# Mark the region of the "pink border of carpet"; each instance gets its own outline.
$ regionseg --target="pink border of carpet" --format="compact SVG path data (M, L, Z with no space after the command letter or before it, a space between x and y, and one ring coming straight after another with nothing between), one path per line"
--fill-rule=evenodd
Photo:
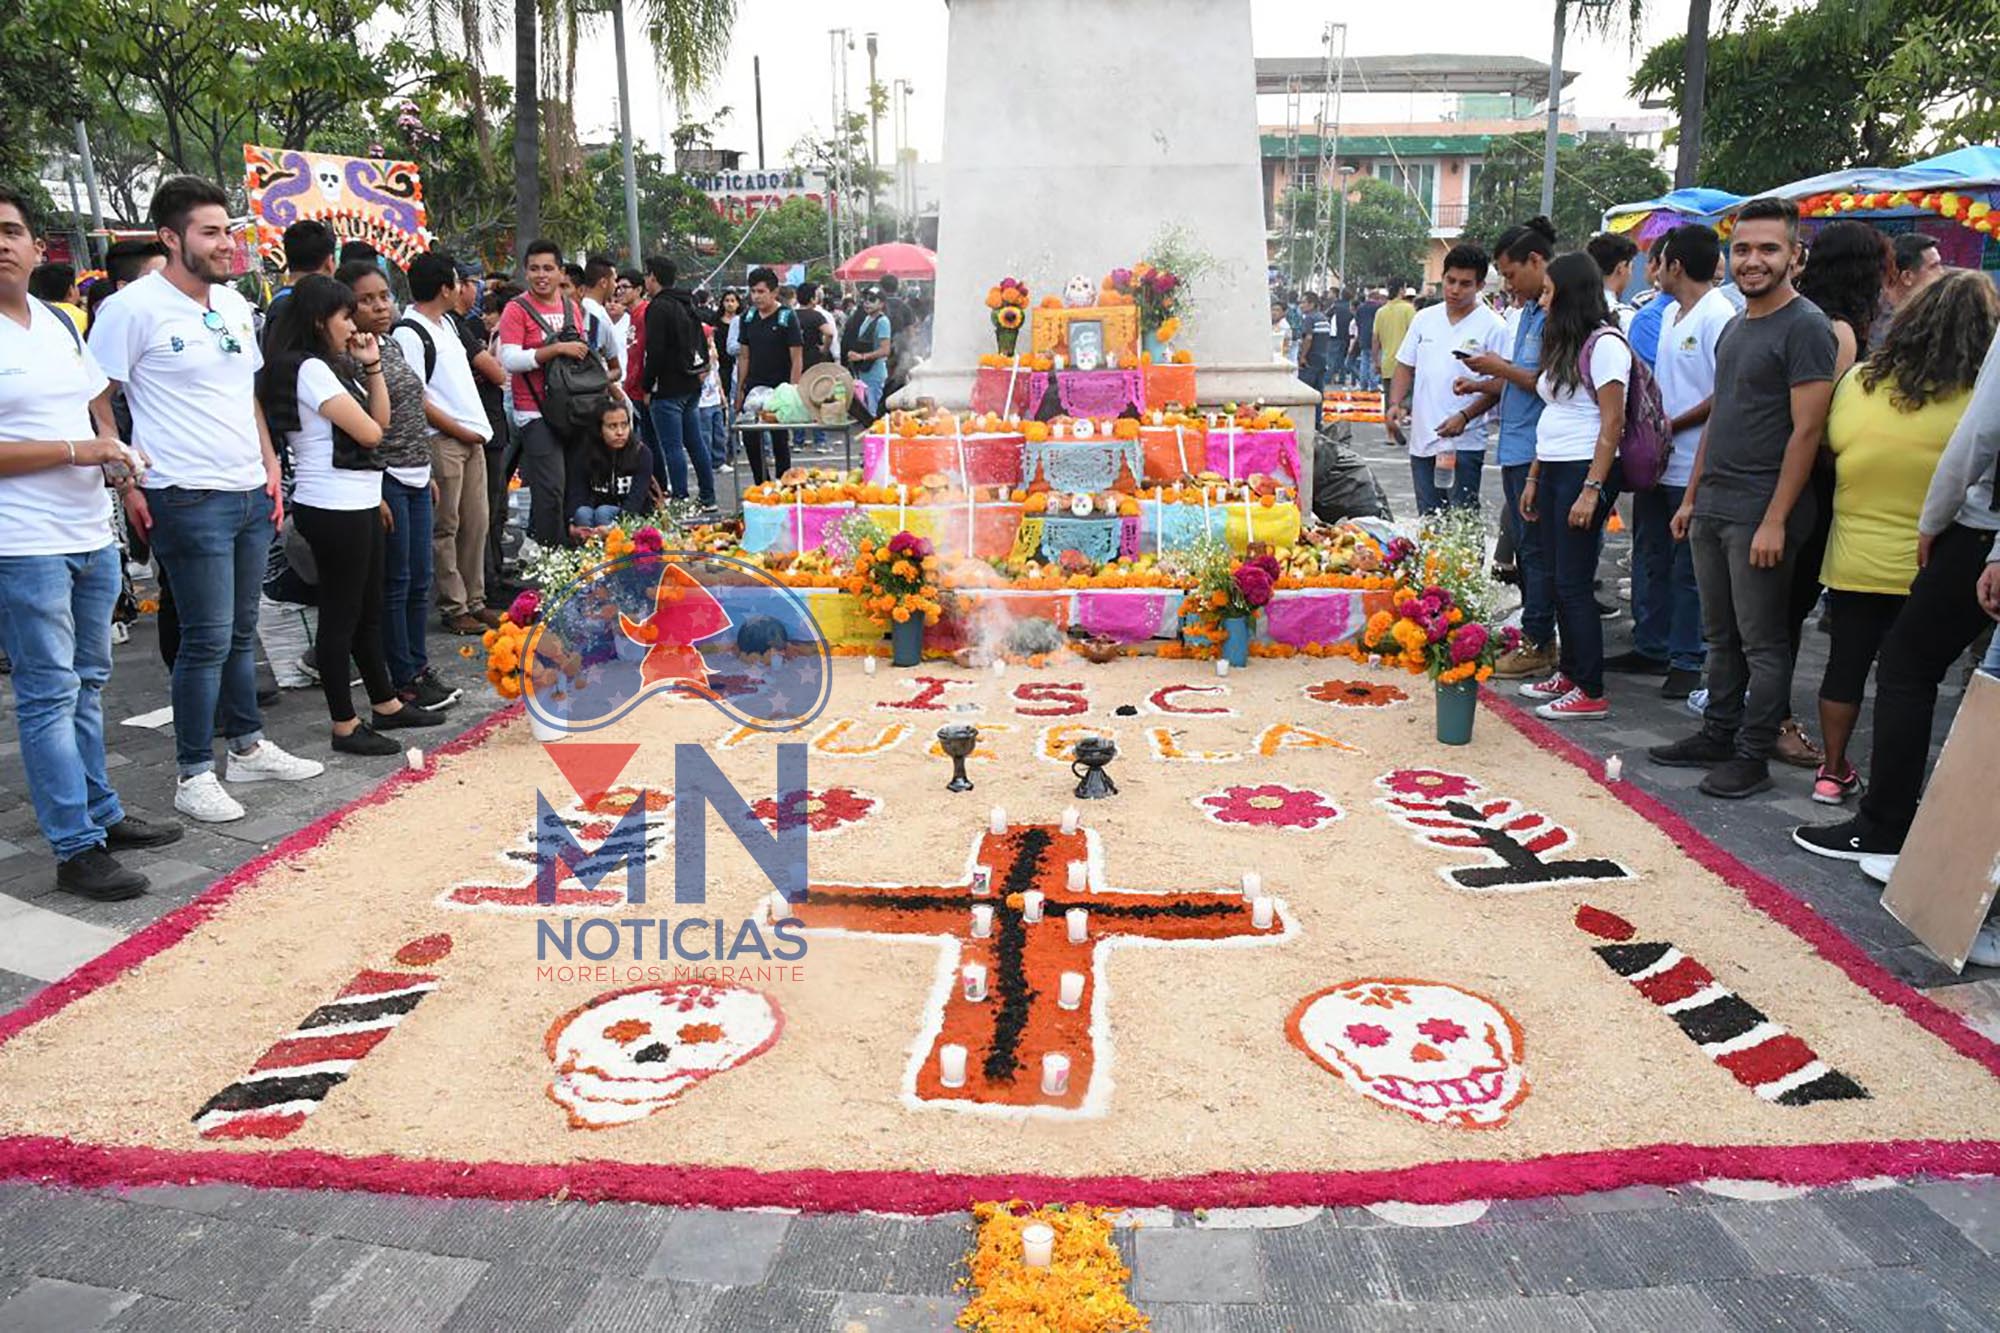
M978 1200L1083 1201L1114 1206L1179 1208L1290 1205L1361 1205L1392 1200L1432 1203L1590 1192L1641 1185L1666 1186L1713 1178L1760 1179L1795 1185L1828 1185L1863 1177L2000 1172L2000 1141L1870 1141L1790 1147L1660 1145L1508 1161L1456 1161L1371 1171L1206 1174L1180 1177L976 1175L907 1171L780 1171L581 1160L550 1165L348 1156L302 1149L254 1152L99 1146L53 1136L0 1137L0 1176L80 1188L233 1182L260 1187L357 1189L414 1195L528 1200L554 1197L716 1207L785 1207L830 1211L878 1209L909 1213L958 1212ZM2000 1049L1952 1012L1900 982L1799 899L1709 841L1667 804L1627 782L1606 782L1599 759L1488 690L1481 693L1488 709L1540 748L1577 766L1869 992L2000 1078ZM154 922L0 1019L0 1044L178 942L269 867L320 844L356 811L386 800L435 773L434 764L422 772L400 771L357 800L308 826L229 874L194 901ZM435 752L433 758L471 749L521 712L517 705L496 712Z

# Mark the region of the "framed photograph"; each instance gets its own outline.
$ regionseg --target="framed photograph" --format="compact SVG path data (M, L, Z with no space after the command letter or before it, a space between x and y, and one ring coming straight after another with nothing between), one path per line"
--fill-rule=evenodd
M1104 328L1100 320L1071 320L1068 325L1068 340L1071 362L1078 370L1089 371L1102 367L1104 363Z

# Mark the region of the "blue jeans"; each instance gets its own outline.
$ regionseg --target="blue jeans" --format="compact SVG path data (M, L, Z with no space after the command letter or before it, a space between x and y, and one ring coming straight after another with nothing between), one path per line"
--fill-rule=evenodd
M1513 525L1515 557L1522 593L1522 633L1527 645L1539 646L1552 642L1556 632L1556 616L1553 577L1544 555L1539 530L1525 523L1520 516L1519 502L1533 463L1521 463L1502 466L1502 479L1505 510L1502 521Z
M1436 480L1436 461L1434 457L1412 455L1410 461L1418 513L1428 515L1447 507L1472 509L1476 513L1480 508L1480 489L1485 458L1484 451L1468 451L1461 449L1455 453L1455 476L1448 493L1439 490Z
M393 682L398 688L409 687L428 666L425 624L433 577L433 547L434 507L429 487L410 487L385 474L381 493L390 510L394 526L385 534L385 590L382 614L383 653Z
M579 505L573 513L571 521L577 526L587 528L606 527L616 522L622 511L620 506L613 504Z
M1331 374L1330 366L1302 363L1298 373L1300 379L1316 392L1314 423L1316 432L1322 427L1324 412L1324 392Z
M1372 351L1358 350L1356 356L1358 363L1360 384L1365 391L1380 392L1383 386L1378 364L1375 360Z
M218 491L165 487L145 491L153 523L151 543L172 584L181 633L171 686L179 776L188 778L214 769L213 741L218 730L235 753L247 753L263 739L255 672L256 632L260 592L273 535L270 498L261 490Z
M1700 599L1689 543L1673 541L1669 522L1682 503L1686 487L1661 484L1648 491L1633 493L1632 566L1633 650L1647 657L1667 660L1672 668L1701 671L1705 658Z
M1541 462L1537 499L1538 529L1544 558L1554 584L1556 616L1560 631L1559 670L1591 698L1603 697L1603 631L1592 589L1599 561L1600 533L1615 501L1615 487L1609 486L1598 498L1592 523L1582 528L1570 526L1569 514L1584 489L1590 461Z
M88 554L0 557L0 643L13 662L13 688L23 771L39 825L59 861L105 843L104 829L120 821L125 814L107 776L100 691L111 673L111 617L121 584L122 550L115 543Z
M697 390L676 398L656 397L652 404L655 431L669 476L669 493L675 500L688 497L688 465L692 460L700 503L713 507L716 498L710 448L702 437L698 406L699 394Z
M730 455L729 436L723 407L719 404L708 407L698 407L697 414L701 436L707 445L710 454L712 471L718 473L729 464Z

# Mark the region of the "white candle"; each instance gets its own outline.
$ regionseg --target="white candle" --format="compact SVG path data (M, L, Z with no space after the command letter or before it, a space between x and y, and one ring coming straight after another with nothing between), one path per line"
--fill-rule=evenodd
M1076 807L1070 806L1063 811L1061 823L1061 831L1066 834L1072 834L1076 832L1080 818L1080 813Z
M974 867L970 888L973 896L987 896L991 894L992 880L992 872L990 867L982 864Z
M1606 780L1610 782L1620 781L1622 776L1622 760L1619 755L1614 754L1607 757L1604 764L1604 775Z
M1035 1223L1024 1227L1021 1234L1024 1265L1031 1267L1046 1268L1051 1266L1054 1240L1054 1229L1047 1224Z
M1080 892L1087 890L1087 865L1080 861L1072 861L1067 864L1066 887L1069 892Z
M1065 916L1068 940L1072 943L1083 943L1088 937L1088 913L1086 909L1074 908L1066 911Z
M1230 670L1230 665L1226 658L1218 657L1215 662L1215 673L1218 678L1226 678Z
M964 1085L966 1077L967 1049L962 1045L946 1044L939 1049L940 1083L945 1087L956 1088Z
M1067 1091L1070 1063L1068 1056L1058 1053L1047 1053L1042 1059L1042 1090L1045 1095L1062 1097Z
M1274 916L1274 900L1267 896L1260 896L1252 899L1252 913L1253 927L1257 929L1267 929L1272 925Z
M980 1002L985 1000L987 995L987 969L981 964L969 964L962 969L962 987L964 998L971 1002Z
M972 924L971 933L974 938L986 938L991 936L994 910L990 904L980 904L972 907Z
M1261 895L1261 875L1254 871L1245 871L1242 876L1242 891L1244 896L1249 899L1253 899Z
M863 668L864 674L871 677L876 674L877 666L876 656L872 653L865 655Z
M413 747L406 751L406 763L408 768L413 771L422 771L424 766L424 753L422 749Z
M1033 923L1042 921L1045 896L1040 890L1029 890L1023 893L1022 918L1024 922Z
M1060 979L1059 1006L1064 1009L1075 1010L1080 1006L1084 985L1084 974L1075 972L1063 972Z
M1006 670L1005 658L995 657L991 664L992 673L995 679L1004 677Z
M989 831L995 835L1003 835L1007 828L1007 817L1003 807L997 806L991 808L989 816Z

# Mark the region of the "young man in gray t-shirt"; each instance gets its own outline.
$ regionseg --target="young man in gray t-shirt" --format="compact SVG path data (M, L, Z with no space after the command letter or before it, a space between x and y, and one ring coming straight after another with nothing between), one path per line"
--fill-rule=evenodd
M1797 208L1791 201L1763 198L1744 205L1729 243L1733 275L1747 302L1745 311L1723 331L1717 344L1714 401L1681 508L1671 522L1674 537L1690 541L1707 643L1708 703L1700 733L1648 752L1655 763L1711 769L1699 790L1716 797L1743 798L1772 786L1767 762L1790 705L1793 664L1788 611L1794 567L1816 516L1808 481L1822 437L1833 387L1836 342L1826 315L1793 288L1790 275L1798 253Z

